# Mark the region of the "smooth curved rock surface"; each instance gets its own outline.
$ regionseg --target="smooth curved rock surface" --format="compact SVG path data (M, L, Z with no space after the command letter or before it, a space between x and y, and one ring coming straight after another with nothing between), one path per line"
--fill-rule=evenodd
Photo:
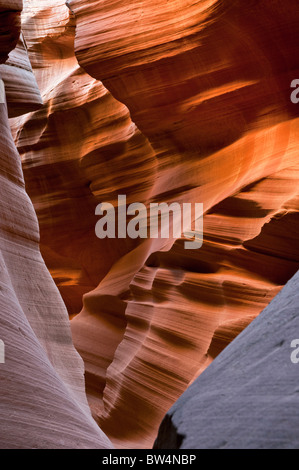
M29 56L44 103L41 110L11 121L14 138L22 158L27 190L34 204L41 229L41 252L72 316L71 326L75 345L84 359L88 399L96 421L118 447L151 447L163 415L193 381L212 361L264 308L299 268L298 238L299 223L298 162L297 150L299 138L298 109L290 101L290 84L298 72L297 2L251 2L245 13L240 1L139 2L70 0L67 9L62 0L32 0L25 11L23 26ZM197 251L184 251L183 240L97 240L94 233L96 204L105 201L115 203L118 194L127 194L129 202L204 202L204 246Z
M23 35L21 35L16 48L12 50L7 61L4 64L0 65L0 72L5 85L8 108L8 116L11 118L36 110L42 107L43 103L32 69L31 64L29 60Z
M68 5L76 17L75 51L79 62L86 72L103 82L116 98L127 106L135 123L151 144L157 158L157 172L150 200L205 202L204 247L196 252L187 253L181 240L170 246L146 243L116 263L97 289L85 295L83 311L73 321L73 330L85 357L92 357L94 367L88 379L95 391L101 375L101 360L92 356L93 346L88 346L88 333L82 335L84 321L93 325L86 312L96 315L105 311L105 322L112 329L115 314L126 321L126 328L107 373L103 397L104 411L93 403L100 424L119 446L125 441L138 445L149 445L151 432L162 413L210 363L223 347L257 316L298 268L298 137L297 109L290 101L290 84L298 70L296 26L299 8L294 0L282 5L278 2L250 3L245 15L241 2L141 2L127 2L93 1L69 0ZM101 357L100 344L96 357Z
M291 346L292 341L299 338L299 319L298 314L299 292L299 271L269 305L215 360L188 389L169 411L161 425L155 446L157 449L298 449L298 436L295 431L299 426L298 407L298 364L291 362L291 353L296 351Z
M133 202L133 198L144 200L150 191L155 171L155 159L150 145L131 120L127 108L114 99L102 83L89 76L80 68L74 53L75 21L63 0L57 0L50 4L48 0L25 3L22 25L30 59L44 104L41 110L12 121L12 127L18 149L21 155L27 190L34 204L39 221L41 236L41 248L43 256L71 314L78 314L82 308L82 295L96 287L116 261L138 243L131 240L98 240L95 235L95 208L101 202L108 201L115 202L118 193L131 193L127 203Z
M0 103L0 110L0 273L0 334L1 344L5 346L4 359L1 354L0 375L0 445L1 449L52 448L111 448L112 444L92 419L86 398L84 387L84 370L82 360L73 346L67 311L41 256L39 249L39 232L37 219L31 202L26 192L20 158L13 141L8 119L7 103ZM1 60L5 60L11 49L17 42L20 31L19 14L21 2L0 2L1 25L0 30ZM36 82L32 80L32 96L36 96ZM16 68L17 79L19 72ZM3 28L5 16L6 22Z

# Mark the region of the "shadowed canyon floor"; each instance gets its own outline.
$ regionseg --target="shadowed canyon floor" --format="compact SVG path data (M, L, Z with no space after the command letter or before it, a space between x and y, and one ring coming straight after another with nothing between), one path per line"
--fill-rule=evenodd
M291 81L299 76L298 1L248 2L245 15L241 1L193 0L118 1L50 0L24 0L21 26L21 2L0 2L0 24L1 57L0 73L5 85L7 104L1 104L3 124L0 167L1 256L3 260L3 282L8 294L3 295L3 318L13 315L18 344L36 359L28 362L41 386L42 402L51 408L57 399L59 419L75 427L86 426L86 435L73 446L132 448L151 448L165 414L188 387L187 399L209 373L218 390L222 374L215 373L221 357L228 358L222 363L229 369L229 351L209 365L262 311L299 269L299 159L299 107L290 101ZM127 194L127 203L142 202L147 207L153 202L204 203L204 244L200 250L184 250L184 239L98 239L95 234L95 207L104 200L116 205L118 194ZM21 427L16 445L31 447L55 445L55 431L49 431L49 440L39 441L34 431L26 437ZM24 366L27 359L17 362L15 350L11 356L17 363L19 387L30 386ZM0 417L5 419L18 391L12 388ZM184 420L185 447L195 442ZM68 447L69 437L56 435L57 447ZM47 374L55 374L55 394L47 385ZM95 423L91 417L84 392L83 365L76 349L84 360L86 395ZM12 434L6 433L4 445L12 445ZM34 404L25 412L40 416ZM5 327L1 339L10 344ZM157 442L170 446L167 436ZM204 444L217 446L217 439ZM67 313L71 320L72 343ZM4 369L10 374L9 360ZM18 406L22 416L22 399Z

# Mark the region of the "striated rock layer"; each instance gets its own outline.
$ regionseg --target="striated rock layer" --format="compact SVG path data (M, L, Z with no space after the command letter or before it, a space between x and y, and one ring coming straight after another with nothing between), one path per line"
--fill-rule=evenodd
M13 134L22 158L27 190L34 204L40 224L42 254L73 318L71 324L75 345L84 359L88 399L97 422L118 447L151 447L163 415L187 387L212 361L264 308L298 269L299 193L298 189L299 169L297 150L299 131L297 109L290 101L290 84L299 72L296 29L299 14L297 2L250 2L245 12L240 1L137 1L125 2L70 0L66 9L63 0L32 0L26 5L23 28L30 59L44 103L42 109L12 121ZM95 206L102 201L116 203L118 194L126 194L129 202L204 202L204 246L199 250L184 250L184 240L98 240L95 235Z
M78 64L74 51L75 21L63 0L50 1L44 0L25 4L22 25L30 59L44 103L43 109L13 121L12 126L18 148L21 154L27 190L34 204L41 228L41 248L43 256L71 314L79 313L82 307L82 295L96 287L116 260L136 246L136 242L129 240L111 240L100 243L95 236L95 208L102 201L116 201L119 192L125 194L132 192L132 196L143 200L150 190L155 171L154 155L150 145L131 120L127 108L112 97L102 84L85 73Z
M204 202L204 247L196 252L184 251L181 239L171 248L161 241L146 242L117 262L96 289L84 296L84 309L73 321L73 332L90 372L88 380L95 390L102 374L102 361L93 356L96 341L95 326L101 323L113 325L115 313L127 320L123 338L115 352L113 361L106 373L106 383L103 394L104 412L92 402L100 424L119 446L124 441L149 446L151 432L162 414L211 361L268 303L299 267L298 242L298 128L297 109L290 101L290 84L298 72L298 40L296 33L299 11L295 0L283 5L277 2L250 3L245 14L240 1L173 2L125 2L95 1L71 0L67 3L76 17L75 51L80 65L92 76L102 81L112 94L129 108L133 120L155 150L157 171L151 193L151 201ZM99 344L96 355L100 357L102 348ZM94 342L87 342L92 330Z
M10 56L8 65L1 66L0 73L5 72L8 106L5 102L0 104L0 308L1 315L0 326L1 352L0 375L0 447L5 449L36 448L111 448L112 444L92 419L84 389L83 363L72 343L67 312L61 298L40 254L38 222L31 202L25 190L20 158L13 141L8 120L8 108L12 111L11 115L20 114L24 96L10 92L19 83L24 85L26 93L32 97L32 109L41 104L41 99L30 69L22 66L27 62L23 48L21 56L18 51ZM5 61L11 50L17 43L20 32L20 11L23 3L14 1L0 2L0 27L1 61ZM30 103L25 102L26 113ZM14 66L12 57L17 58Z
M15 117L37 109L41 108L43 104L39 90L32 69L28 56L24 39L21 32L21 36L18 42L17 47L10 52L8 59L5 63L0 65L0 70L3 81L5 85L8 110L8 117Z
M294 430L298 428L299 420L296 410L298 406L298 366L290 359L298 360L298 350L290 347L294 339L298 338L299 326L298 310L299 294L299 271L271 303L251 325L223 351L205 372L194 382L169 411L160 428L155 448L170 449L298 449L298 437ZM299 340L295 342L298 347Z

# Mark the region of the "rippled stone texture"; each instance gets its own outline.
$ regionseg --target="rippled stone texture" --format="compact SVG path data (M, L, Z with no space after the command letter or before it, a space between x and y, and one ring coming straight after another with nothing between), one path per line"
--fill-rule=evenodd
M83 322L87 312L110 309L110 326L115 312L126 320L126 329L107 373L103 396L104 412L98 409L98 421L118 445L128 442L138 445L150 445L151 434L161 415L211 361L268 303L298 268L298 145L298 110L290 101L290 84L298 72L297 2L250 2L244 9L240 1L168 2L160 1L128 2L95 1L71 0L67 3L76 17L75 51L80 65L92 76L101 80L113 95L127 106L135 123L153 147L157 161L157 172L151 200L204 202L204 247L197 252L186 252L180 239L168 252L162 243L145 243L119 261L95 290L85 296L84 310L74 321L73 328L83 351L83 339L75 322ZM101 375L101 361L93 358L97 365L88 379L96 391L96 377ZM85 359L91 357L93 349L85 335ZM136 270L133 280L128 274L132 267Z
M298 72L298 1L247 2L245 15L241 1L137 1L125 2L68 0L69 12L62 1L32 0L26 9L23 28L29 55L45 105L41 110L12 122L13 133L22 158L27 190L34 203L41 229L41 250L71 315L78 314L71 321L74 342L85 362L87 393L93 413L101 427L118 447L151 447L163 415L187 387L238 334L258 315L299 267L298 238L298 108L290 102L290 84ZM102 201L115 203L118 194L127 194L129 202L204 202L204 247L197 251L184 250L183 240L102 240L95 238L95 206Z
M37 109L41 108L43 103L41 97L32 69L27 53L26 46L23 36L21 36L16 47L9 55L9 57L5 64L0 65L0 72L5 85L8 108L8 113L9 117L15 117Z
M233 343L229 345L205 372L194 382L169 411L160 428L155 448L170 449L298 449L298 437L294 429L298 429L299 419L298 412L298 366L291 361L291 353L296 351L290 347L293 340L298 338L299 324L298 312L299 292L299 271L270 304Z
M25 190L20 158L13 141L8 119L8 111L6 103L0 103L0 309L1 313L0 330L0 338L5 347L5 362L0 364L0 447L5 449L36 448L110 448L111 444L106 436L99 429L91 416L84 389L83 363L72 343L67 312L62 300L40 254L38 222L31 202ZM5 61L12 48L16 45L20 31L20 16L21 2L0 1L0 29L1 61ZM24 69L24 75L20 69L11 67L13 54L9 58L10 69L6 77L7 89L13 89L16 83L24 84L24 94L30 94L34 97L32 109L36 109L36 102L41 103L41 99L31 72ZM8 109L21 111L22 105L20 99L21 95L7 92ZM6 66L1 66L1 73L7 71ZM23 49L22 64L26 62Z
M44 103L42 110L13 121L13 130L22 159L27 189L36 209L41 231L41 248L43 256L71 314L80 313L83 294L95 288L116 260L135 246L136 242L128 240L112 240L100 242L95 235L95 208L100 202L107 201L116 202L118 193L132 193L128 201L134 197L144 200L152 187L151 179L155 172L155 161L151 147L132 121L126 107L114 99L102 83L92 78L81 69L74 54L75 20L62 0L57 0L50 5L48 0L30 2L25 8L23 16L23 31L26 41L29 55Z

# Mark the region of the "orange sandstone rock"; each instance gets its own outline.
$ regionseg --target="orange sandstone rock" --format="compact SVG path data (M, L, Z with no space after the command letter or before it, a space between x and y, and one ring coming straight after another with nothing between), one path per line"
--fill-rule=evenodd
M74 342L85 362L87 394L92 411L100 426L118 447L151 447L161 420L167 410L188 386L211 362L215 357L269 302L299 267L298 238L299 221L298 164L297 150L299 137L297 109L290 101L290 84L299 72L297 35L298 11L297 1L248 3L245 14L241 1L161 1L125 2L69 0L69 12L62 1L49 2L33 1L25 12L23 29L31 62L45 104L41 110L13 121L12 128L22 158L27 190L33 200L40 224L42 253L71 314L78 314L71 321ZM95 207L100 201L115 202L118 194L127 194L129 202L204 202L204 246L198 251L185 251L183 240L98 240L95 235Z
M112 444L92 419L85 395L83 362L73 346L67 312L62 300L40 254L38 222L31 202L25 190L20 157L14 144L9 125L7 103L0 103L0 309L1 315L0 328L1 350L5 356L1 356L0 373L0 447L4 449L37 448L111 448ZM17 42L20 31L19 26L19 15L22 3L14 1L0 2L0 27L1 61L4 61ZM12 67L6 76L8 89L19 81L21 71ZM32 96L39 97L35 81L30 79L22 82L25 86L24 93L30 94L30 84ZM8 107L14 110L13 103L9 102ZM6 99L10 99L13 94L8 93ZM30 77L25 71L23 78ZM19 103L17 95L16 101L19 112Z
M94 396L101 373L100 344L91 361L93 348L88 345L88 330L82 335L82 326L90 315L95 315L99 323L99 310L110 315L109 326L113 326L113 314L122 315L126 322L125 332L107 372L103 398L104 411L91 400L101 425L118 445L150 445L151 431L159 420L163 409L167 409L186 387L211 361L215 354L214 343L219 331L230 329L231 340L260 311L298 269L298 164L297 149L299 133L297 111L290 101L290 84L298 69L296 26L298 19L298 4L293 0L282 6L279 2L250 3L245 14L240 1L232 2L207 1L201 2L125 2L96 1L91 4L80 0L69 0L68 5L76 17L75 51L80 65L92 76L101 80L117 99L126 104L134 121L153 147L157 160L157 176L152 192L152 200L204 202L206 214L204 220L204 247L197 252L187 253L180 240L168 251L170 247L146 242L117 263L95 290L84 297L84 310L73 322L73 331L83 353L88 368L92 361L92 372L89 377Z

